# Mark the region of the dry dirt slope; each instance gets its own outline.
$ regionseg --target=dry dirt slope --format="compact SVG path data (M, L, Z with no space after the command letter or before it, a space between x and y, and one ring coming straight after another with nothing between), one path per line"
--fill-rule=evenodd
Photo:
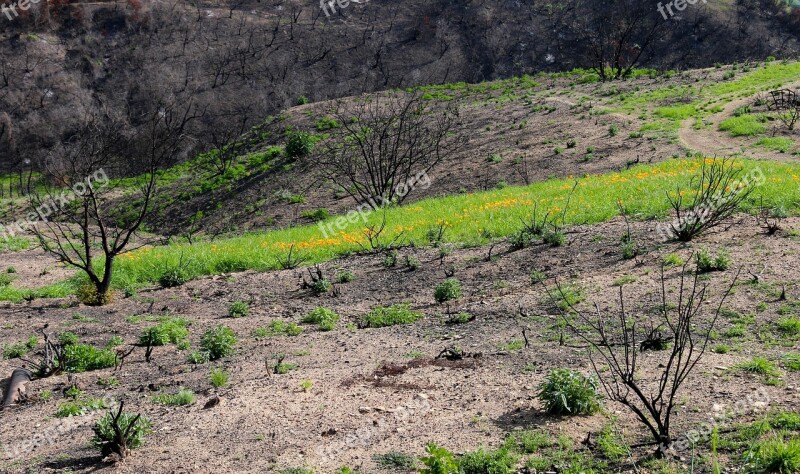
M508 432L539 427L578 442L607 423L610 415L618 416L620 429L631 444L646 436L623 408L609 402L606 414L565 419L545 415L533 394L548 370L562 366L590 372L584 350L559 346L557 318L540 285L531 285L529 273L535 268L560 281L576 281L601 308L614 308L615 280L628 274L636 279L626 286L630 308L645 315L657 303L658 271L663 254L674 252L685 257L701 246L729 249L734 263L762 276L762 285L741 284L726 307L741 314L757 315L744 336L719 339L734 348L733 352L706 356L681 396L676 423L678 433L692 427L715 406L728 405L759 388L767 389L773 409L797 407L800 382L796 373L785 372L780 386L764 387L762 378L723 370L756 354L776 358L791 348L764 343L783 304L772 297L774 288L785 285L791 302L799 293L794 269L798 265L797 240L784 234L768 238L747 218L726 232L710 235L689 246L653 241L651 223L635 224L634 237L652 251L633 260L621 260L618 240L625 226L620 222L571 230L567 247L540 247L509 253L495 248L498 260L486 263L487 248L457 250L442 260L433 249L403 249L400 255L416 255L423 264L417 271L382 266L382 256L352 257L323 266L327 273L339 268L353 270L355 281L337 286L340 295L313 296L298 287L301 271L237 274L195 281L175 289L152 289L102 308L75 307L67 300L3 306L2 342L20 341L48 323L50 331L71 330L89 342L103 346L113 334L134 343L143 328L153 324L129 316L179 315L190 320L191 342L196 347L201 332L223 322L239 335L236 355L214 364L193 365L186 362L186 353L171 346L155 349L152 363L146 364L139 348L119 371L103 370L76 375L72 381L94 397L110 396L152 419L154 432L126 463L102 468L114 472L262 472L304 465L326 474L344 465L376 472L373 455L397 450L419 455L431 440L456 452L497 445ZM64 397L60 391L70 383L65 375L33 382L30 402L3 412L0 437L4 445L20 446L20 458L4 460L5 472L88 471L102 466L95 450L87 445L97 413L66 420L52 417ZM344 318L334 331L325 333L305 324L305 332L295 337L253 337L253 331L278 318L299 323L303 315L320 304L339 312ZM407 301L426 315L414 325L361 330L348 325L376 305ZM462 281L465 295L450 310L466 310L477 317L473 322L453 326L445 324L444 309L433 301L432 288L445 277L446 268ZM154 393L175 391L180 386L196 391L199 400L190 407L168 408L153 403ZM202 407L213 394L207 378L213 365L225 368L231 375L230 387L221 391L222 404L206 410ZM478 356L455 363L432 359L443 349L454 344ZM225 318L229 304L235 300L251 301L251 315L238 319ZM284 375L270 374L278 353L298 367ZM734 270L711 275L714 300ZM24 443L39 433L53 435L29 450ZM0 362L0 372L6 374L20 363L16 360ZM512 341L521 340L524 327L531 345L520 350ZM653 368L659 353L644 353L645 367ZM114 376L120 384L106 389L96 382ZM720 333L731 326L730 315L720 323ZM764 301L769 309L755 313L755 304ZM45 391L53 391L52 399L42 400ZM668 284L674 288L674 270ZM303 381L314 383L304 391Z

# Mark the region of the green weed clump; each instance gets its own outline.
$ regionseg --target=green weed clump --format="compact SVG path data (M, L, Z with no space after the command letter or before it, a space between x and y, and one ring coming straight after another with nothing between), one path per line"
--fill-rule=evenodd
M140 346L161 346L169 344L177 344L189 339L189 332L187 328L189 321L181 318L169 318L164 320L157 325L144 330L139 339Z
M232 318L239 318L244 317L248 315L250 310L250 304L244 301L235 301L229 306L228 316Z
M114 367L117 361L116 354L107 349L99 349L91 345L85 344L74 344L65 347L66 365L66 371L74 373L79 373L88 371Z
M305 316L301 321L305 323L318 324L320 329L323 331L329 331L334 329L337 322L339 321L340 317L337 313L329 309L322 307L317 307Z
M440 304L448 301L455 300L461 297L462 291L461 284L459 280L453 278L449 278L436 286L434 293L435 300Z
M538 397L545 405L545 409L548 413L561 415L566 414L579 415L596 413L600 408L600 395L598 391L598 381L593 377L588 377L576 371L564 368L551 370L539 388Z
M411 310L409 304L397 304L387 307L377 307L361 318L361 325L365 328L378 328L404 324L410 324L424 317L423 313Z
M139 448L144 442L146 436L152 432L152 425L150 421L147 417L135 415L130 413L121 413L118 422L119 429L124 433L128 432L127 443L127 448L132 449ZM94 445L100 449L103 456L107 456L113 453L113 448L118 441L113 422L115 416L111 413L108 413L98 420L93 428L94 434L92 441Z
M231 329L223 325L219 325L205 333L202 337L200 343L201 351L207 355L208 360L215 360L232 355L234 351L234 347L237 342L235 334Z
M188 389L182 388L176 393L172 394L160 394L153 397L153 401L156 403L167 406L185 406L193 404L196 399L194 392Z

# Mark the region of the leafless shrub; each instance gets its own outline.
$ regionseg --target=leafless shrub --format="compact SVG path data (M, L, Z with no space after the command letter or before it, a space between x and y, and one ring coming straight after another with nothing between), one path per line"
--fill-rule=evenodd
M668 237L684 242L690 241L695 237L726 222L739 208L742 203L750 196L763 176L758 168L746 176L742 176L742 170L732 159L714 159L709 160L703 159L699 176L693 177L687 190L677 185L674 195L666 194L675 217L664 230Z
M291 270L296 268L300 266L304 263L308 261L308 256L299 255L295 250L295 245L291 244L287 255L285 258L275 257L280 267L285 270Z
M336 101L326 113L336 121L338 127L330 131L331 137L324 144L314 160L314 165L319 167L324 177L339 185L358 202L400 203L408 197L421 176L425 176L444 159L462 147L465 139L453 133L459 118L457 106L436 108L419 93L404 93L388 92L378 94L373 97Z
M570 304L561 285L557 285L556 295L566 302L563 319L568 329L586 344L591 363L609 399L620 403L630 409L651 434L655 445L659 445L661 455L673 439L670 431L673 412L680 389L704 355L724 302L738 279L738 273L722 296L712 315L706 315L708 283L701 284L697 276L686 269L691 257L681 269L675 303L667 300L673 292L667 289L667 279L662 266L661 275L661 298L657 326L642 332L643 316L633 314L626 308L623 287L619 287L618 310L612 317L595 304L593 315ZM640 353L649 349L665 349L668 342L672 344L668 352L660 351L643 360Z

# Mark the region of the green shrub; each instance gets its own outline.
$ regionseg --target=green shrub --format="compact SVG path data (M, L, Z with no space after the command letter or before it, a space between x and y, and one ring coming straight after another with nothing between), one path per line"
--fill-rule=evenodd
M663 257L662 261L665 266L674 266L679 267L684 266L685 262L678 254L674 253L670 253Z
M65 346L77 344L79 341L79 336L69 331L65 331L58 334L58 340L59 344Z
M461 284L459 280L453 278L449 278L436 286L434 293L434 297L437 302L441 304L442 303L460 298L462 294Z
M3 287L8 286L12 283L13 279L12 275L6 274L0 274L0 287Z
M209 378L211 385L215 388L223 388L228 385L229 381L229 374L224 370L220 368L216 368L211 371Z
M309 103L309 99L305 96L301 95L302 96L299 96L296 102L296 105L301 106L301 105L305 105Z
M515 468L517 457L506 448L502 448L492 451L481 448L476 451L466 453L458 460L459 474L513 474L517 472Z
M285 150L288 157L294 159L304 157L308 155L313 151L314 145L314 140L312 135L306 132L298 131L293 131L288 134L287 138L287 142Z
M288 336L296 336L303 332L303 328L293 323L286 322L281 320L273 320L268 327L256 329L255 333L256 337L260 337L279 336L283 335Z
M613 125L609 126L609 136L613 137L617 135L619 131L619 127L616 125Z
M165 270L160 276L158 280L160 285L165 288L173 288L184 284L190 280L190 276L187 270L181 267L176 267Z
M576 371L568 369L555 369L550 371L545 380L539 387L538 397L543 403L547 412L553 414L592 414L600 410L600 396L598 392L598 381L593 377L588 377Z
M540 429L536 430L530 430L512 433L504 442L504 446L524 454L530 454L535 453L544 448L551 446L553 442L548 432Z
M202 337L200 343L201 350L208 354L208 360L215 360L232 355L234 351L234 347L237 341L234 332L229 328L223 325L219 325L205 333Z
M156 326L145 329L139 339L139 344L143 346L161 346L169 344L177 344L188 339L189 333L187 328L189 321L179 318L169 318L161 322Z
M459 467L458 462L454 454L446 449L440 447L433 443L426 445L426 456L421 457L420 460L424 467L418 471L422 474L459 474Z
M414 271L420 268L421 264L418 258L414 256L406 256L405 259L405 266L410 270Z
M383 263L384 267L389 268L395 267L397 265L398 257L398 252L395 250L390 250L384 258Z
M249 314L250 306L248 302L242 301L235 301L229 306L228 316L231 318L239 318L247 316Z
M416 463L416 459L414 456L404 453L396 451L392 451L384 454L376 454L371 457L378 467L385 470L404 471L411 471L415 469Z
M106 349L99 349L93 346L85 344L74 344L65 347L66 367L67 372L79 373L88 371L114 367L116 363L116 354Z
M697 271L700 273L704 273L714 271L723 271L729 268L731 262L729 254L727 250L723 249L720 250L715 257L712 257L708 249L702 248L697 252L696 257Z
M340 318L338 314L331 310L323 307L317 307L305 316L301 321L305 323L318 324L320 329L323 331L329 331L335 328L336 322L338 322Z
M566 241L565 234L560 230L548 229L543 232L542 237L543 242L553 247L559 247L564 245Z
M341 284L346 283L352 282L355 278L354 272L347 270L342 270L336 274L336 282Z
M377 307L361 318L362 327L371 328L379 328L402 324L410 324L424 317L422 313L410 309L410 304L397 304L387 307Z
M334 129L341 127L341 125L336 119L325 116L321 117L323 118L318 119L315 123L317 130L323 131L327 130Z
M301 213L301 217L308 218L316 222L320 221L324 221L330 217L330 212L325 208L321 208L321 209L305 211Z
M129 413L121 413L118 422L120 430L124 432L128 432L127 446L131 449L136 449L142 445L146 436L152 431L150 420L146 417L142 416L137 419L137 415ZM93 428L94 434L92 441L95 446L101 449L101 453L106 456L112 453L110 448L116 442L116 434L113 427L113 413L108 413L98 420Z
M181 388L176 394L160 394L153 397L154 402L162 405L171 406L185 406L193 404L196 399L195 395L190 389Z

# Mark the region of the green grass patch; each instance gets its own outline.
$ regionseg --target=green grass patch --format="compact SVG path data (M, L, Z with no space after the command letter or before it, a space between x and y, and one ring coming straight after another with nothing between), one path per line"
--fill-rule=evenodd
M565 216L565 224L594 224L606 221L618 215L617 199L621 197L630 216L641 219L662 218L668 215L669 207L666 195L678 185L685 186L699 170L700 161L696 159L680 159L653 165L641 165L622 172L568 179L556 179L520 187L509 187L499 190L427 199L408 205L387 210L386 242L402 232L404 244L429 245L426 231L446 214L449 225L446 241L477 245L489 243L489 235L495 238L510 236L518 232L520 219L529 219L535 201L540 212L559 212L564 208L573 185L578 184ZM114 282L116 288L135 288L158 284L160 278L167 270L182 267L187 281L204 276L243 270L265 271L280 269L279 258L285 258L291 247L295 255L301 255L311 264L332 260L343 254L358 250L365 241L363 222L346 224L341 232L325 236L317 224L268 232L254 233L223 240L143 248L119 257ZM800 202L800 165L793 163L763 162L739 160L745 172L757 167L762 170L768 182L757 190L755 198L763 197L766 206ZM64 297L74 292L77 278L72 281L37 290L20 290L11 285L0 288L0 300L23 301L25 295L36 293L37 297ZM368 217L368 224L380 225L382 216L376 213ZM797 206L791 204L787 211L797 215ZM333 221L323 221L321 227Z
M792 148L794 147L795 143L793 140L785 137L764 137L759 140L756 145L768 150L777 151L784 153L788 152Z
M758 118L752 115L743 115L738 117L732 117L725 120L720 123L719 128L722 131L727 131L732 137L747 136L753 136L762 134L766 132L767 128Z
M378 328L404 324L410 324L424 317L423 313L411 310L409 304L397 304L387 307L377 307L361 318L361 326L367 328Z

